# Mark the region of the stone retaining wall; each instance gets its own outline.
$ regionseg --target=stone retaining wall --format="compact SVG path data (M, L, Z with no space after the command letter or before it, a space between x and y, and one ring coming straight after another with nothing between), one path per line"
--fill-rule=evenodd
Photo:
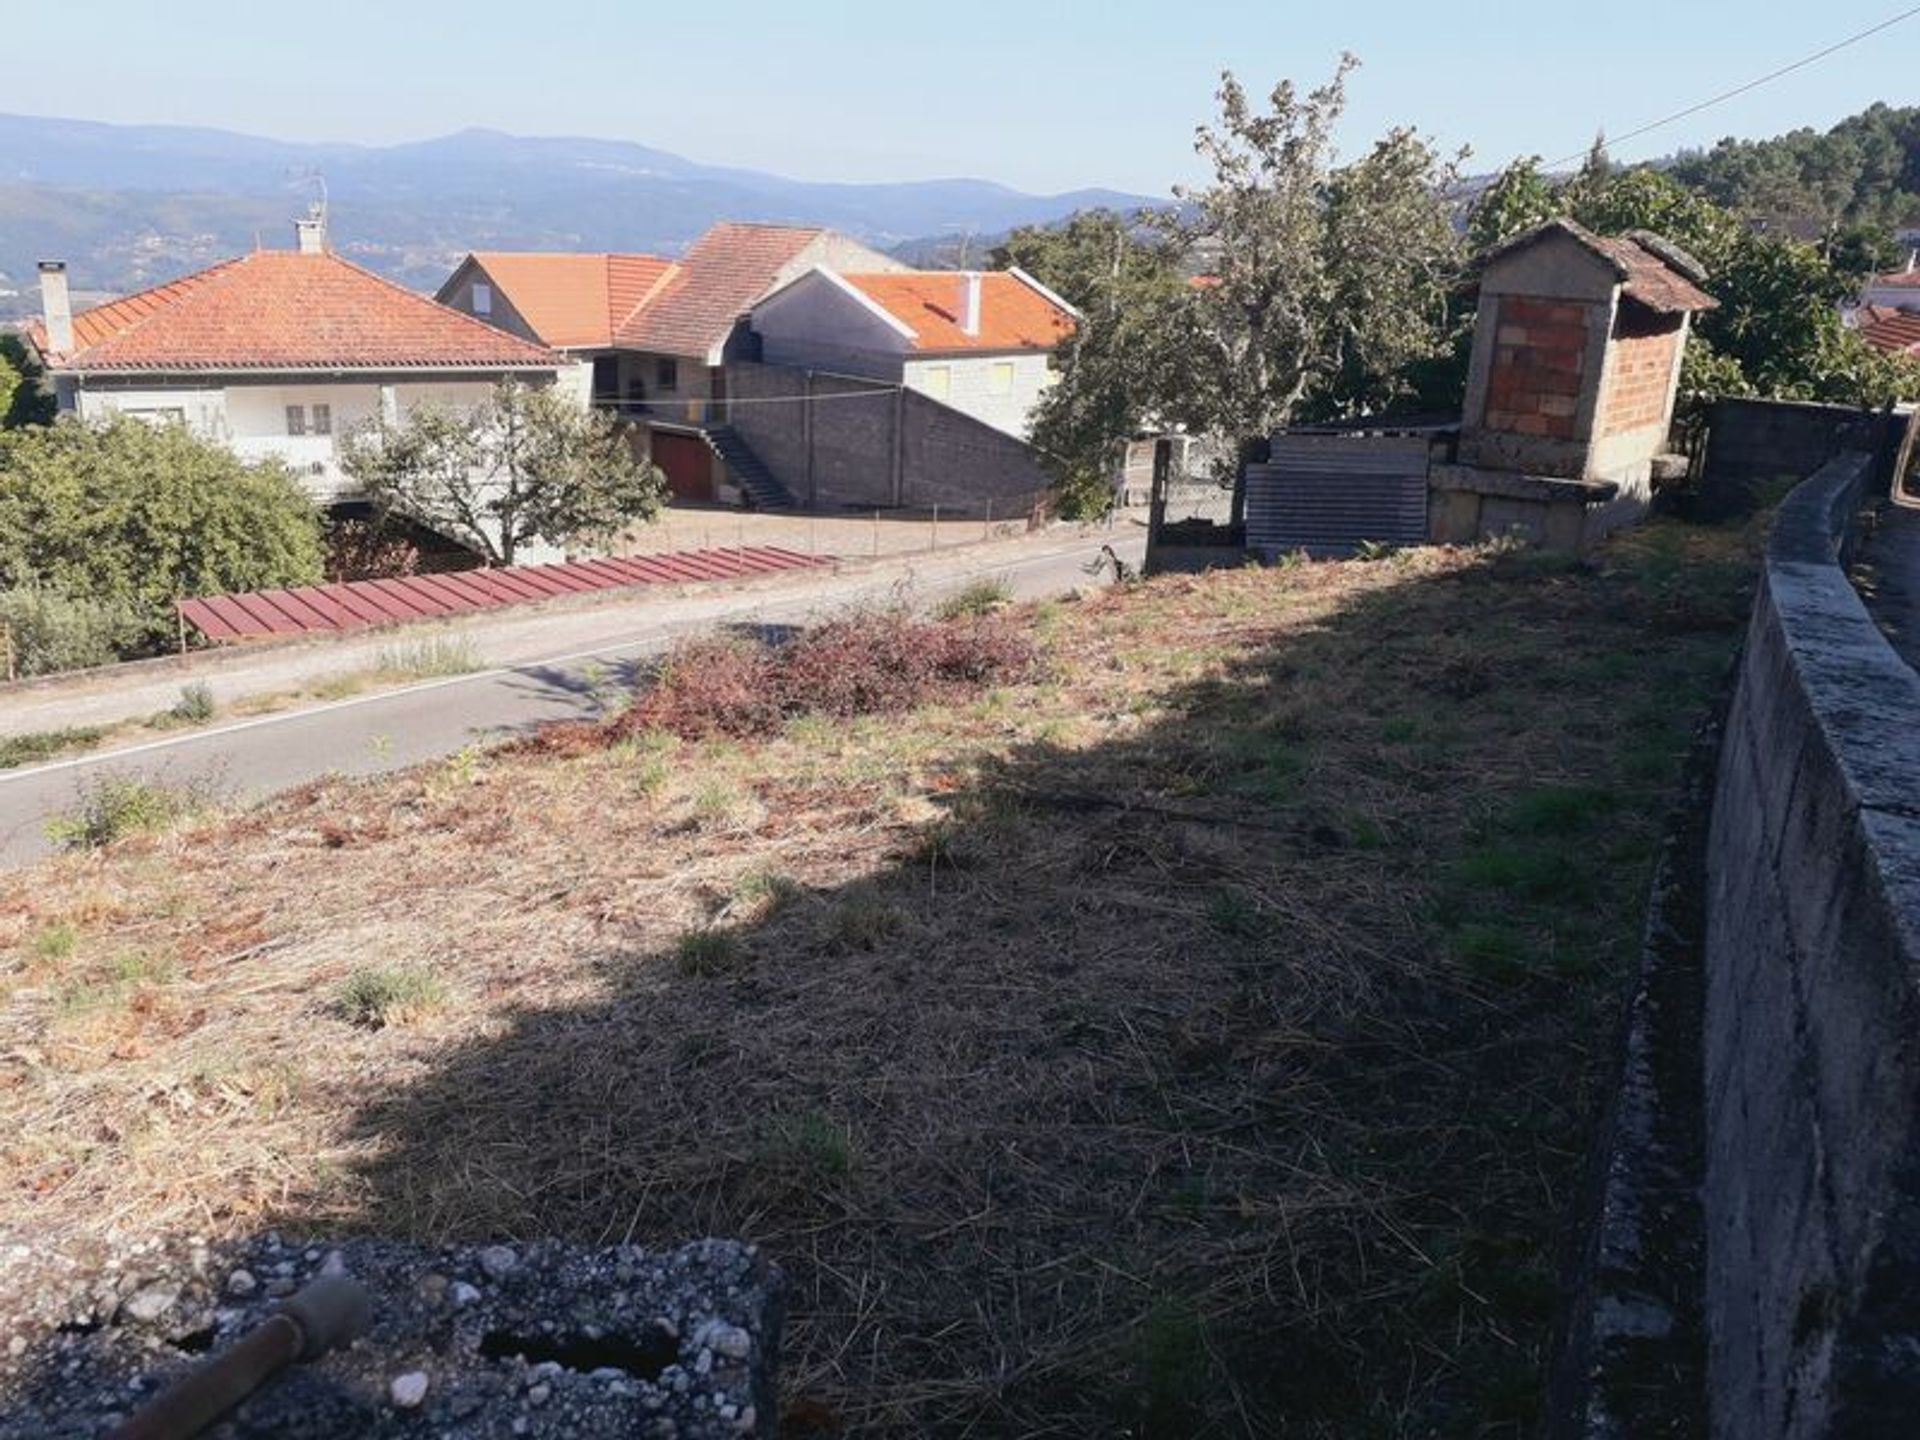
M1869 454L1850 452L1826 463L1783 504L1770 541L1725 735L1708 848L1705 1049L1708 1386L1713 1435L1730 1440L1911 1435L1920 1411L1920 677L1898 658L1872 623L1841 565L1873 463Z

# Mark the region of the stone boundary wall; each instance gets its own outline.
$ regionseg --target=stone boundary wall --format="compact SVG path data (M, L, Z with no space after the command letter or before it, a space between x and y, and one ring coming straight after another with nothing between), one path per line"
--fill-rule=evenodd
M1911 1435L1920 1409L1920 680L1879 634L1842 567L1874 465L1872 455L1853 451L1827 461L1783 503L1771 536L1724 735L1707 856L1706 999L1704 1003L1706 1315L1711 1433L1726 1440Z

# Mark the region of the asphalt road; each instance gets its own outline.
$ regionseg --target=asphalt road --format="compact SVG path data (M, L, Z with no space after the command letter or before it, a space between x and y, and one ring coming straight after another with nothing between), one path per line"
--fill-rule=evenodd
M772 626L801 624L854 603L882 599L895 590L899 580L854 579L800 599L757 599L749 592L717 618L639 626L631 635L594 645L592 649L231 723L114 750L0 773L0 868L19 867L51 853L45 823L75 807L89 787L108 775L130 776L178 787L199 787L222 805L244 806L301 783L332 774L364 776L403 769L555 720L591 717L609 689L632 674L636 665L688 632L717 624ZM1094 534L1078 545L1029 559L995 558L972 570L946 571L914 589L918 598L932 602L982 576L1000 577L1020 598L1039 598L1093 585L1086 568L1108 537ZM1125 562L1138 567L1145 541L1126 536L1113 547Z

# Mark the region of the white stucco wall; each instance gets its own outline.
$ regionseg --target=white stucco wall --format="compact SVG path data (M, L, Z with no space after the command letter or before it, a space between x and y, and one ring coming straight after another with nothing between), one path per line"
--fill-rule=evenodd
M1862 292L1862 300L1868 304L1910 310L1920 310L1920 287L1912 284L1898 285L1869 282Z
M752 326L761 343L761 358L764 363L865 377L900 384L909 338L827 276L811 273L757 305L752 314Z
M279 383L244 381L205 387L135 387L97 384L78 387L75 406L82 419L99 419L118 412L157 422L179 418L201 437L224 444L246 461L280 458L323 504L353 495L353 486L338 463L338 442L349 429L380 414L383 389L391 389L398 416L424 403L458 409L484 402L494 383L491 378L400 379L383 386L382 377L344 377ZM588 366L570 366L555 381L585 406L592 378ZM330 406L331 434L312 434L315 405ZM287 408L301 406L309 431L303 435L289 434Z
M1055 377L1045 352L1025 351L1013 353L915 357L904 365L904 385L1009 434L1025 439L1030 431L1032 410Z

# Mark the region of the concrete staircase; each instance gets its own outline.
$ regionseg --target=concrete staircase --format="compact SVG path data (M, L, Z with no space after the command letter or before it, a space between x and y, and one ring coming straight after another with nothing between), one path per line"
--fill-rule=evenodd
M796 509L798 504L793 496L738 433L728 425L707 426L702 432L707 444L726 465L745 495L748 508L758 511L784 511Z

